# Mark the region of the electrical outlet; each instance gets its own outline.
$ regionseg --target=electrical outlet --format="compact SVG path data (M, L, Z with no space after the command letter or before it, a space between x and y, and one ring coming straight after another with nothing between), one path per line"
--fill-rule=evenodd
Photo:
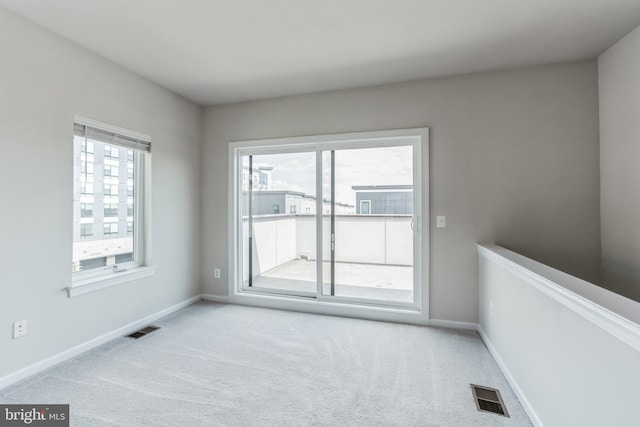
M495 317L494 316L494 307L492 302L490 302L489 305L489 313L491 318Z
M15 339L23 336L27 334L27 320L20 320L22 321L18 321L14 322L14 327L13 338Z
M215 268L214 271L214 278L221 278L221 269L219 268Z
M436 227L439 228L446 228L446 217L444 216L437 216L436 219Z

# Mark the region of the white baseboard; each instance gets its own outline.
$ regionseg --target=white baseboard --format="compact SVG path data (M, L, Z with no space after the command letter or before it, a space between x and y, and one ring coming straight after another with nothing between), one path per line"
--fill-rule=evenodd
M224 303L229 303L229 300L227 296L222 296L211 294L202 294L201 297L202 300L217 302Z
M202 299L201 294L181 302L112 331L101 336L90 340L50 357L40 361L0 378L0 390L33 375L94 348L116 338L127 335L144 326L160 318L164 317L190 305Z
M543 427L543 424L514 378L511 374L508 368L488 338L488 337L482 328L478 323L477 328L478 333L501 370L525 411L529 417L533 425L537 427Z
M447 320L435 319L429 319L429 326L437 327L454 329L471 330L476 331L478 328L478 324L470 322L464 322Z

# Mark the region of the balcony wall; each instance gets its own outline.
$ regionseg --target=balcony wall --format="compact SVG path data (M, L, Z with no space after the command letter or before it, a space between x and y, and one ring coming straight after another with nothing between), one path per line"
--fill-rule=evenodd
M409 266L413 264L413 233L411 229L411 216L365 215L345 215L336 217L336 262L343 262L388 265L400 265ZM303 257L317 260L315 216L311 215L268 215L254 218L253 273L258 275L297 258ZM330 218L325 216L323 226L323 255L325 260L330 259ZM248 250L245 244L243 265L248 265ZM245 243L248 230L247 218L244 222ZM245 269L245 278L249 274Z
M492 245L479 245L480 321L479 332L509 381L535 426L561 427L638 426L638 387L640 376L640 303L629 299L498 246Z

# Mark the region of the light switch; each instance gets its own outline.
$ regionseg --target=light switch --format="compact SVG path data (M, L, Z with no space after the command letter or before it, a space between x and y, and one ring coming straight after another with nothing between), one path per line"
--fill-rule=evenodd
M444 216L437 216L436 219L436 227L439 228L446 228L446 217Z

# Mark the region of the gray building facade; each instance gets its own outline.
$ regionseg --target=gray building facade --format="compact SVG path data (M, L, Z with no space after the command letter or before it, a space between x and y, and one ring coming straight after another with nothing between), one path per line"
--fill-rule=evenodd
M412 185L380 185L378 186L351 186L356 194L356 214L361 215L413 215L413 189Z

